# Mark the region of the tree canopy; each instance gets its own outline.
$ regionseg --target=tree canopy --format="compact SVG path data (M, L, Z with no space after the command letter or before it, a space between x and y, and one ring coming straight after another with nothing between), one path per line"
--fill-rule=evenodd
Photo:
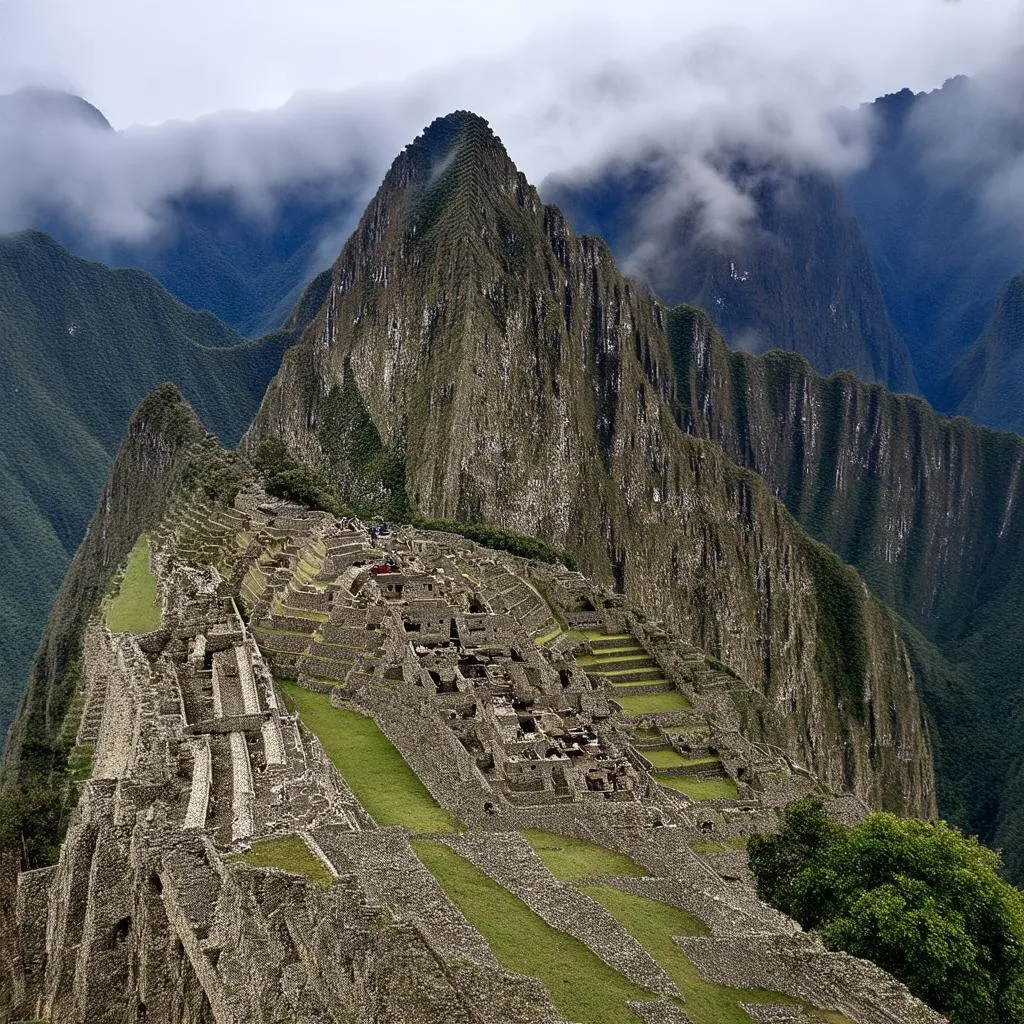
M877 812L851 828L828 821L821 801L810 797L787 806L779 834L752 837L748 850L760 897L819 934L827 946L871 960L903 981L914 994L958 1024L1024 1024L1024 895L1002 879L1000 856L944 822L932 823Z

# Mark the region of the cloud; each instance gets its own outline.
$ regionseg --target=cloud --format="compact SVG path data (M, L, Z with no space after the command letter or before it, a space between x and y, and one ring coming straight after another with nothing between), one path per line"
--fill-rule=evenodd
M857 166L869 154L870 126L855 114L839 118L835 112L905 84L927 87L958 71L974 71L1020 36L1011 0L981 2L802 0L669 3L566 0L553 15L551 3L527 0L511 9L451 2L429 4L400 0L378 15L370 5L259 1L160 5L114 0L13 0L0 8L0 86L40 82L72 83L110 117L118 132L69 116L42 119L16 105L0 108L0 231L26 226L55 211L95 237L132 242L160 236L173 222L174 203L187 196L227 195L253 218L272 219L283 197L304 191L359 202L367 198L397 151L437 114L468 106L487 117L523 170L535 183L554 173L584 178L596 169L647 159L663 185L645 214L654 224L678 207L697 203L701 229L721 238L742 231L752 206L721 158L738 151L807 168L841 171Z
M961 194L961 201L973 205L980 229L994 241L1001 239L1015 248L1019 263L1024 264L1024 167L1024 114L1021 103L1024 92L1024 48L1011 52L1006 59L977 76L949 83L942 91L928 96L915 106L909 121L908 133L922 150L922 165L933 178Z

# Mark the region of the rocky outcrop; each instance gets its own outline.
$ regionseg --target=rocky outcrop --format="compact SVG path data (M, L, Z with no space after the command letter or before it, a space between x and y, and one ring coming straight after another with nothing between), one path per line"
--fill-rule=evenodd
M543 182L541 193L567 213L576 229L607 239L620 263L649 283L661 300L673 305L684 301L713 311L717 324L733 346L753 353L780 348L800 353L822 374L844 369L899 389L916 389L909 352L890 322L869 249L839 184L827 171L803 168L786 159L771 159L751 154L722 156L713 162L724 184L746 208L730 231L709 230L696 204L672 203L673 181L657 168L672 166L672 157L647 154L641 166L614 166Z
M929 744L907 655L892 619L851 571L806 537L760 479L734 465L717 446L686 435L677 424L667 310L619 274L603 242L573 235L558 210L544 206L481 118L461 112L437 121L397 159L336 264L326 301L272 384L245 443L254 449L264 437L282 437L295 454L328 472L350 498L397 489L423 514L492 524L543 538L573 554L586 571L611 584L736 670L769 698L785 724L774 739L837 788L850 788L874 805L931 815L935 807ZM364 430L351 430L353 408L365 415Z
M670 332L678 385L679 420L685 429L712 442L764 478L808 531L858 568L875 591L915 628L908 632L930 712L939 727L939 763L943 813L1004 848L1008 867L1018 879L1024 869L1024 832L1018 801L1019 709L1015 696L1024 643L1017 626L1024 611L1024 440L937 415L924 401L861 382L847 374L821 378L801 359L781 352L752 357L729 350L705 313L683 307L672 314Z
M1004 284L996 301L994 312L980 337L954 367L947 385L949 407L977 422L996 428L1021 432L1024 428L1020 398L1024 376L1024 272Z

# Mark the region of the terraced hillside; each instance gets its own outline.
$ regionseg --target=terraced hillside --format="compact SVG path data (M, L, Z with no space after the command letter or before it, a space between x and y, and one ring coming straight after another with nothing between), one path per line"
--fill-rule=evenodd
M646 620L611 590L561 566L518 559L456 536L402 527L381 536L363 524L271 499L243 475L218 499L190 474L172 474L174 498L136 544L124 542L124 571L84 626L81 680L61 726L82 750L78 773L63 784L75 808L54 864L19 876L19 912L0 940L20 952L6 965L4 1013L85 1023L144 1005L147 1022L239 1022L387 1020L512 1024L747 1024L938 1024L939 1019L878 968L824 948L755 897L741 870L701 851L715 843L741 856L744 836L772 826L778 809L795 796L815 792L843 819L866 811L854 795L831 791L780 751L757 741L754 690L674 634ZM731 791L689 793L674 779L706 784L712 776ZM152 581L160 598L157 621L142 619ZM639 710L622 706L642 696L659 703Z
M299 343L287 354L245 441L254 454L264 441L283 443L294 457L323 473L349 501L373 493L431 518L481 524L543 540L572 557L580 567L736 670L772 706L792 709L771 739L836 786L849 786L874 805L929 814L935 808L928 741L908 660L886 609L870 599L854 574L803 534L763 482L678 427L666 309L620 274L603 242L573 235L560 211L544 205L481 117L459 111L436 121L398 157L333 268L328 295ZM558 629L527 589L508 578L505 610L533 607L546 648L557 643ZM635 711L659 706L655 678L649 692L622 692ZM359 409L361 443L338 412L342 407ZM580 607L563 626L586 628L587 609Z
M0 308L3 312L0 375L5 389L0 411L0 628L5 638L0 650L0 737L4 737L16 710L51 603L82 537L134 408L161 382L174 381L193 404L205 426L229 446L237 443L293 335L283 332L251 344L209 314L186 308L149 276L138 271L114 270L76 257L39 232L0 237Z

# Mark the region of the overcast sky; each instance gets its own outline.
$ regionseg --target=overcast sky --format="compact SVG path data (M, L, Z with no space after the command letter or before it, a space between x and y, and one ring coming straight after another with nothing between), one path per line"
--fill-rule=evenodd
M1001 84L1023 62L1024 0L524 0L513 3L400 0L358 3L318 0L0 0L0 93L34 84L74 91L96 105L119 131L106 133L90 122L50 120L17 103L0 112L0 232L40 224L41 211L56 210L93 238L144 241L173 225L176 196L229 193L255 215L272 218L284 193L304 187L341 196L359 211L397 152L435 117L457 108L470 108L488 119L521 169L538 185L551 175L586 178L611 162L657 161L662 184L650 214L665 223L671 210L698 204L702 228L722 237L736 236L750 219L751 198L721 172L721 153L743 151L756 158L841 174L866 162L873 142L870 117L837 113L904 86L925 91L960 73L980 76L1019 113L1020 82ZM991 161L995 206L1005 218L1007 196L1024 219L1024 163L1015 152ZM960 125L944 125L935 146L944 153L963 135ZM984 95L971 116L987 119L994 102ZM341 226L326 231L324 252L336 249ZM995 120L989 134L998 141L1005 132Z
M550 63L615 60L628 68L642 68L651 50L686 49L703 33L728 35L739 28L756 41L761 57L804 63L852 101L908 85L915 89L932 88L952 74L975 71L1022 40L1022 4L1013 0L559 0L518 0L514 3L447 0L359 0L0 0L0 91L30 83L69 87L100 107L116 127L192 118L228 107L254 109L279 106L298 90L339 90L440 72L452 74L462 62L499 60L492 86L500 93L517 71L550 70ZM486 79L473 75L464 101L486 116L493 99Z

